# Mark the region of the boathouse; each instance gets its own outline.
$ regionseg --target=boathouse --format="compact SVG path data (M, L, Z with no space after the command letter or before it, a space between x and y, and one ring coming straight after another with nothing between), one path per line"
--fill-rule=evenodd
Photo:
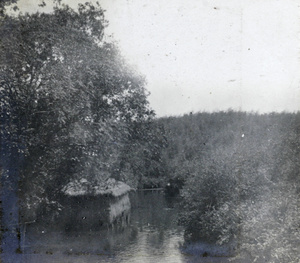
M131 206L129 196L129 192L133 189L125 183L111 179L100 185L91 185L85 178L80 180L71 182L64 187L62 193L61 203L64 208L61 214L61 220L64 222L66 230L73 230L88 229L92 230L101 227L105 227L122 226L128 223L129 219Z

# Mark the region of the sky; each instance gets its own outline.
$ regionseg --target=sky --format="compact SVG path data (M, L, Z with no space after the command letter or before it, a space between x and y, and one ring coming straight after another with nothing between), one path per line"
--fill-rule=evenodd
M147 83L146 87L150 93L149 100L151 106L155 111L158 117L183 114L193 112L206 111L210 112L229 109L263 113L275 111L279 112L284 111L292 112L300 110L300 2L295 0L145 0L97 0L106 11L106 18L109 22L109 26L106 31L108 35L113 34L113 38L117 41L123 55L126 59L135 69L146 77ZM22 11L35 11L37 6L37 0L19 0L18 5ZM76 7L79 0L65 0L69 5Z

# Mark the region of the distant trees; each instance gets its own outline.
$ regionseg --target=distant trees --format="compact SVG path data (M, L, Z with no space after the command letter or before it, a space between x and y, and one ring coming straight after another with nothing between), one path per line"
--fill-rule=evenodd
M137 187L156 187L172 181L185 183L182 191L184 212L180 220L186 227L186 240L196 240L201 238L214 242L225 243L239 238L241 255L248 254L253 260L275 262L296 262L299 227L298 217L300 137L300 114L281 114L259 115L233 112L205 113L155 120L153 111L149 108L144 78L128 66L114 43L104 41L104 31L107 23L100 5L81 4L76 12L66 5L60 5L50 14L28 14L12 17L5 14L4 5L15 1L9 0L0 4L1 19L0 32L0 92L1 172L2 198L6 197L7 207L17 207L17 190L22 209L23 221L35 218L35 214L41 204L56 204L61 190L69 181L84 178L92 185L101 184L111 177ZM18 220L9 221L18 216L18 210L7 210L3 217L5 224L16 225Z
M151 168L138 169L144 165L149 166L149 162L156 162L154 149L158 143L150 143L158 140L157 134L150 129L154 124L153 120L154 112L149 108L144 78L138 74L127 65L115 44L103 41L104 30L107 25L102 8L98 5L80 4L77 11L61 4L48 14L42 13L19 15L18 17L4 16L0 28L1 47L0 52L0 72L1 122L2 141L7 141L9 136L11 142L10 147L14 147L25 156L19 178L19 192L25 213L29 218L42 202L51 203L67 182L84 177L92 184L100 184L110 177L114 177L136 185L141 173ZM136 167L135 155L142 151L139 157L145 161Z
M162 126L155 120L151 121L141 122L135 122L132 127L132 133L126 145L123 149L121 157L121 165L120 169L121 171L120 175L123 176L123 180L132 182L131 184L139 188L150 188L161 187L165 185L166 171L162 150L167 147L167 138L165 137L165 133Z
M159 123L164 124L168 140L169 147L164 150L164 156L169 179L180 177L185 183L182 192L184 211L181 216L181 223L186 227L185 236L187 242L201 240L208 242L229 243L236 240L239 258L235 258L240 262L245 257L257 262L297 262L300 253L297 244L297 235L299 235L299 224L296 219L300 217L298 207L300 189L299 178L299 160L300 155L299 138L299 113L293 114L289 113L260 115L229 111L209 114L204 113L159 119Z

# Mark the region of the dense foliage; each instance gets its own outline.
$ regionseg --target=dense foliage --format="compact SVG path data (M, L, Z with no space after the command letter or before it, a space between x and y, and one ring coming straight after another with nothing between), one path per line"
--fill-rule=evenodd
M154 114L148 105L144 79L126 64L115 44L104 40L104 30L107 25L101 6L87 3L79 5L77 12L66 5L58 5L52 13L22 14L16 17L6 15L1 19L0 36L1 42L0 57L1 140L9 143L8 148L14 148L24 156L19 177L19 195L24 214L33 216L41 203L52 204L56 202L56 197L69 181L84 178L92 185L104 183L110 177L127 182L132 186L143 185L143 178L159 174L162 169L160 163L160 143L162 139L157 136L155 130L159 129L153 121Z
M166 118L159 120L164 123L169 141L169 145L164 154L167 165L169 178L180 178L185 184L182 190L184 212L181 217L181 223L186 226L186 241L202 240L221 243L237 242L237 250L241 260L245 257L251 260L259 262L297 262L300 253L299 248L299 204L300 182L299 170L300 144L300 114L270 114L260 115L229 111L209 114L205 113Z
M64 5L58 5L52 13L22 14L16 17L8 16L5 11L5 6L18 2L15 0L4 0L0 5L0 92L1 170L2 198L6 197L7 204L13 206L17 198L12 193L17 190L21 206L22 221L34 219L40 206L59 208L58 196L64 186L70 181L84 179L92 185L103 184L110 178L123 181L134 187L155 187L165 185L168 181L182 187L183 211L180 222L186 227L185 237L188 242L202 239L212 242L224 243L237 242L238 260L245 258L259 262L297 262L299 255L299 245L300 141L300 114L269 114L261 115L236 112L202 113L154 120L154 112L149 108L144 79L127 65L115 44L104 40L104 30L108 23L104 17L104 12L99 5L81 4L76 11ZM8 223L9 216L3 216Z

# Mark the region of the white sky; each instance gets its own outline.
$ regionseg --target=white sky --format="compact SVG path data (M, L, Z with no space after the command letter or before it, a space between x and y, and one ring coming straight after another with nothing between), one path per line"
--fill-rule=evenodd
M97 0L106 11L106 18L110 24L107 33L113 33L123 54L147 79L147 88L151 93L149 100L152 107L156 112L158 116L173 115L179 115L190 112L225 110L229 108L239 110L264 112L277 111L300 111L300 2L295 0L152 0ZM19 5L22 10L34 11L37 5L38 0L20 0ZM76 6L80 0L65 0L72 6Z

